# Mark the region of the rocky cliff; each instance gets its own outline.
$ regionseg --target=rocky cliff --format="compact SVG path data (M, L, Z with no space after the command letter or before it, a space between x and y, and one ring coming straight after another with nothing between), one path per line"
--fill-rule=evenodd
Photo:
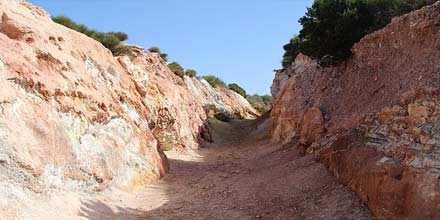
M45 11L28 3L9 0L0 0L0 193L2 197L0 204L1 212L13 213L24 207L34 196L62 191L85 192L96 192L112 187L128 190L137 189L161 177L168 169L167 160L161 150L174 148L181 150L197 149L203 138L209 140L209 131L205 122L211 110L238 118L254 118L258 114L241 96L227 89L213 89L206 81L193 78L182 79L171 72L158 54L149 53L134 45L132 55L116 58L98 42L86 36L54 23Z
M275 73L275 76L272 84L270 88L272 97L278 97L281 90L284 86L285 83L291 78L292 74L292 73L299 72L303 72L305 68L307 68L311 65L317 65L317 62L312 59L309 57L303 54L299 54L295 59L295 63L294 61L291 66L290 66L286 69L277 70Z
M440 59L440 2L395 19L385 28L365 37L353 47L353 57L345 62L333 67L319 68L315 61L299 57L290 68L278 73L271 91L277 96L272 112L271 138L276 142L293 144L306 152L315 154L319 160L326 164L339 180L356 191L379 219L440 219L440 170L439 113Z

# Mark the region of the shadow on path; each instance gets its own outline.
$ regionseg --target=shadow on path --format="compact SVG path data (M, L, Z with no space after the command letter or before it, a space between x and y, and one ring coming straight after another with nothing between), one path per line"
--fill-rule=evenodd
M337 182L324 166L314 160L312 156L301 157L295 147L272 145L266 137L267 122L239 121L234 121L227 123L212 120L210 124L213 129L214 144L206 144L199 155L189 155L175 154L170 156L171 171L167 176L155 184L136 194L134 202L126 205L136 209L112 208L100 203L85 203L85 207L81 214L89 219L133 219L156 220L195 220L216 219L220 220L275 219L284 220L288 219L333 220L355 220L372 219L370 212L350 190Z
M116 206L110 206L100 201L82 201L81 207L79 215L81 217L92 220L114 220L137 219L141 219L145 214L145 212L133 209L128 208L124 208Z

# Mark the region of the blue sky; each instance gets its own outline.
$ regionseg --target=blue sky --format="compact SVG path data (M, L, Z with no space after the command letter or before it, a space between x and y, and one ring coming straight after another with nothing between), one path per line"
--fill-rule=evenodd
M218 76L228 83L236 82L250 93L267 94L274 75L273 70L280 68L280 63L283 52L282 46L294 35L298 33L300 26L297 21L311 5L314 0L157 0L29 0L33 3L44 8L52 15L66 15L78 22L100 31L123 31L129 35L128 43L142 46L146 48L157 45L164 52L169 53L169 61L176 61L186 68L196 69L200 75L212 74Z

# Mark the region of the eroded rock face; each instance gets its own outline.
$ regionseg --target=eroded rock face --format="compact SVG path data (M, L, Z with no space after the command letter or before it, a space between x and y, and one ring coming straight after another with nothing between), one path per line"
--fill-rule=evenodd
M438 219L440 214L439 199L439 162L437 140L437 113L440 81L438 74L440 63L439 40L440 2L433 5L395 19L385 28L365 37L353 47L354 57L335 67L319 68L312 64L298 70L289 67L287 74L291 76L281 88L276 98L271 115L271 136L273 141L281 143L294 143L312 153L328 166L338 179L352 188L369 206L379 219ZM322 114L322 126L316 126L316 130L304 125L304 118L309 117L310 109L318 109Z
M121 57L117 60L130 71L127 71L132 75L137 93L141 96L140 101L142 106L145 110L147 123L149 128L157 139L163 149L167 150L175 148L198 149L199 135L207 117L203 109L194 97L184 85L182 79L178 77L167 68L163 60L161 60L158 54L147 53L142 48L133 48L133 58L125 57Z
M200 103L208 114L208 115L213 116L216 114L220 113L232 119L237 119L256 118L259 114L249 103L246 99L237 93L233 91L223 87L213 88L207 81L203 79L193 78L186 76L184 78L185 83L193 95L194 93L194 98Z
M322 112L317 108L311 108L304 114L300 130L299 139L300 143L304 145L309 145L320 139L321 136L324 130L324 124Z
M437 12L438 4L434 5L395 19L385 28L365 37L353 47L354 57L346 62L334 67L318 68L314 65L310 65L300 71L289 70L291 76L282 88L275 101L272 115L274 120L272 131L275 136L287 137L298 129L294 126L290 129L279 129L283 126L285 118L289 115L298 114L293 124L301 120L304 113L311 107L318 107L324 113L329 131L355 126L365 114L378 111L387 106L397 103L402 94L423 87L435 87L440 84L440 80L437 76L440 64L439 58L438 41L439 33L437 29L440 19L440 13Z
M98 192L110 187L115 187L125 190L135 190L158 179L166 173L168 165L162 149L178 148L182 150L197 149L202 138L209 139L209 132L205 122L208 116L205 110L206 103L198 98L193 89L188 87L183 79L175 76L157 54L147 53L142 48L134 47L132 56L116 58L98 42L86 36L54 23L45 11L28 3L18 1L0 0L0 193L2 197L0 208L12 212L26 206L26 201L38 193L48 194L60 191ZM228 90L218 90L204 85L200 91L210 90L213 94L206 94L206 100L216 99L212 103L229 114L245 118L252 117L255 110L243 99ZM188 79L197 83L205 83L195 79Z
M270 89L271 89L271 93L272 97L276 98L279 94L285 84L290 78L292 75L292 73L299 72L297 73L302 72L306 69L311 66L316 66L317 64L318 63L306 55L300 54L295 58L295 60L289 68L276 71L274 79Z
M358 192L362 199L368 203L371 209L379 219L440 219L440 132L440 102L438 97L418 100L406 106L396 106L388 107L374 115L367 116L358 127L338 135L332 140L322 141L314 145L316 154L342 182ZM415 114L416 109L420 110L419 114Z
M1 208L7 210L20 208L33 193L48 193L62 191L96 192L114 186L126 190L132 190L156 180L165 174L168 168L166 159L148 125L148 115L134 84L136 78L132 77L101 44L87 37L52 22L49 16L43 11L26 3L20 3L16 1L0 1L0 13L2 17L0 25L0 114L0 192L2 196Z
M270 89L272 97L277 97L282 87L286 81L290 78L289 71L285 69L280 69L282 70L276 70L275 72L275 76L271 86Z

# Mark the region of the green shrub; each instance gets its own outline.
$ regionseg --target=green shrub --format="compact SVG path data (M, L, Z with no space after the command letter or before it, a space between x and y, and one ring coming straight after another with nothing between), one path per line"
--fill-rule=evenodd
M102 43L105 47L110 49L113 53L114 48L120 44L120 40L115 36L111 34L99 32L95 32L91 37L96 40Z
M161 53L161 51L159 47L152 47L148 49L150 50L149 51L153 53Z
M263 114L269 111L270 110L272 109L270 108L269 108L266 106L254 106L254 109L261 113L262 114Z
M84 25L81 24L77 26L76 29L73 30L75 30L86 35L90 37L94 35L97 32L95 31L90 29Z
M270 95L265 95L261 96L261 97L264 103L268 104L272 104L273 102L273 97Z
M185 73L184 69L180 64L176 62L171 62L173 63L168 64L168 66L172 72L181 77L183 77Z
M302 26L302 29L297 37L292 38L290 42L284 46L285 54L284 53L282 64L284 68L288 67L293 61L297 54L300 52L317 59L327 56L327 61L333 62L323 62L330 65L336 61L344 60L351 55L350 48L364 36L377 30L382 28L390 22L392 18L419 8L426 5L434 3L437 0L315 0L313 6L307 9L306 15L302 17L299 21Z
M56 16L51 19L57 23L84 34L100 42L113 53L113 55L117 56L129 54L131 50L131 48L120 43L128 39L128 35L122 32L100 32L90 29L86 26L82 24L78 24L69 18L65 16Z
M52 17L52 20L57 23L69 28L75 30L79 31L80 28L87 28L83 25L77 25L74 21L67 17L60 15L62 16L58 16ZM84 33L83 31L82 33Z
M128 40L128 35L126 33L120 32L109 32L108 34L114 35L116 37L121 41L125 41Z
M187 69L186 71L185 69L185 75L189 76L190 77L196 77L197 76L197 72L195 70L191 69Z
M255 95L247 96L246 98L251 105L258 111L263 114L270 110L272 107L273 101L273 97L269 95L263 95L253 94Z
M209 75L201 77L206 80L211 86L215 88L219 86L226 87L226 85L224 81L217 77L213 75Z
M246 95L246 91L241 87L237 84L235 83L231 83L233 84L229 84L228 87L230 89L234 91L244 97L248 96Z
M119 56L126 55L130 54L132 48L130 46L119 44L121 45L116 46L113 51L112 53L116 56Z
M168 54L164 53L160 53L160 57L166 62L168 62Z
M162 53L159 47L154 47L156 46L149 48L148 50L152 53L158 53L162 59L166 62L168 62L168 54L164 53Z

